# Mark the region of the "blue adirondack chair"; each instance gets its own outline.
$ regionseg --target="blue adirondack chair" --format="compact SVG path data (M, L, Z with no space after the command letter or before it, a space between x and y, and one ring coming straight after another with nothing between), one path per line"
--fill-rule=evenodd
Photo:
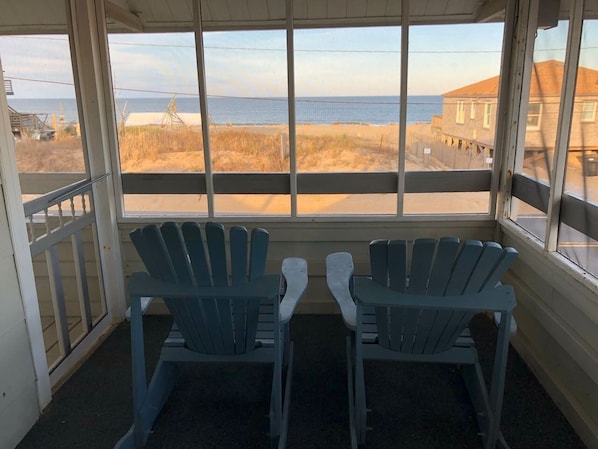
M127 281L131 304L130 313L132 354L134 423L128 433L117 443L116 448L144 447L153 424L175 383L177 364L181 362L253 362L274 364L270 408L270 435L272 447L285 448L286 440L293 355L292 344L289 338L289 321L307 286L307 267L304 259L288 258L282 262L283 279L279 274L264 274L269 238L266 230L259 228L253 229L249 242L247 229L239 226L230 228L230 260L227 256L224 226L216 223L206 223L204 240L199 223L189 222L181 224L166 222L160 226L150 225L133 231L130 236L149 273L133 273ZM173 318L173 329L164 344L150 384L146 383L143 335L142 308L146 297L162 297Z
M508 447L500 430L500 424L508 349L510 335L516 328L511 314L516 303L512 287L499 283L502 277L517 257L517 251L512 248L503 248L497 243L468 240L461 243L457 238L448 237L439 239L395 240L376 240L370 243L371 277L358 277L353 275L354 268L351 253L334 253L327 256L327 283L341 311L345 324L351 332L347 340L347 349L351 443L353 448L365 446L367 414L363 360L395 360L413 362L455 363L459 365L475 410L484 448L493 449L498 444ZM499 327L490 392L486 387L474 342L468 330L468 324L474 314L483 311L494 312Z

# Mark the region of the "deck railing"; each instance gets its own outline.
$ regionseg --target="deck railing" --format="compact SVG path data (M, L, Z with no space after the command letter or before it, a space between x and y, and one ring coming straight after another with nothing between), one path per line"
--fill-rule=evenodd
M94 267L99 270L95 232L95 213L91 199L91 188L97 179L80 181L54 191L25 203L24 212L27 223L31 254L34 264L48 363L51 372L91 330L96 322L107 314L101 286L101 273L89 273L89 267ZM99 280L98 288L93 291L90 287L90 277ZM93 245L93 252L89 248L90 234Z

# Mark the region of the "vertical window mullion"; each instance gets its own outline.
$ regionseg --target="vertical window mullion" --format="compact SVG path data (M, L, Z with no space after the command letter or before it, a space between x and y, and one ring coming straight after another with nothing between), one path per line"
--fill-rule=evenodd
M510 77L513 77L512 88L520 95L512 95L513 101L511 105L516 119L517 127L513 128L509 147L511 152L507 166L507 170L512 166L512 173L521 173L524 165L526 133L527 126L528 100L530 96L530 88L533 63L533 53L537 28L537 13L539 5L539 0L530 0L526 3L522 2L519 6L519 21L518 32L526 39L517 46L516 65L511 69ZM519 218L519 202L514 200L510 192L510 184L509 182L508 203L508 215L510 219L517 222ZM517 89L518 80L520 85Z
M296 143L296 131L295 86L294 51L294 43L293 0L286 0L286 19L287 53L287 68L288 90L289 143L289 152L290 172L289 181L290 183L291 217L297 217L297 166Z
M206 190L208 206L208 217L214 217L214 196L213 173L211 163L210 141L209 130L209 117L207 103L207 85L205 73L205 66L201 4L201 0L193 0L193 12L195 39L197 70L202 131L204 157Z
M401 217L404 213L405 178L406 164L406 134L407 112L407 98L409 39L409 0L402 0L401 5L401 56L400 79L400 101L399 114L400 118L399 127L399 133L398 170L397 201L397 216Z
M547 216L545 249L549 251L556 251L558 242L558 233L560 218L561 203L563 195L565 175L567 164L568 144L573 112L576 77L580 51L584 0L573 0L570 12L570 23L567 44L562 88L555 146L555 161L553 170L551 174L551 184Z
M511 192L510 188L515 161L517 129L510 124L516 119L521 102L521 73L519 69L523 63L523 56L527 45L527 34L524 32L525 39L518 38L525 22L525 14L521 14L523 6L514 1L509 1L506 6L505 15L505 28L503 36L499 94L497 101L497 113L496 134L492 181L491 186L490 214L499 218L506 216L510 213L512 202ZM518 14L522 22L517 27L515 18ZM511 44L517 42L516 46Z

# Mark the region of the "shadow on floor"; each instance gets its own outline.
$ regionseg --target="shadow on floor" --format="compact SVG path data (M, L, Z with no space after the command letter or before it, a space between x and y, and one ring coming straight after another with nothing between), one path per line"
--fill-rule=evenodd
M206 367L188 365L182 369L181 378L158 419L146 448L151 449L268 448L268 414L271 368L267 366L228 365ZM374 428L368 435L368 448L443 449L480 447L475 421L465 388L455 367L391 362L367 362L366 373L368 407L372 409L367 422ZM110 449L128 429L132 422L129 340L129 323L121 324L56 394L38 422L21 443L17 449ZM295 343L295 363L287 449L326 449L349 448L345 353L345 329L339 315L296 315L291 322L292 337ZM518 355L511 349L507 374L502 430L512 449L579 449L586 448ZM170 317L147 316L145 320L146 344L149 377L157 360L161 342L168 333L171 323ZM472 321L472 333L478 338L481 362L487 374L493 356L494 326L488 318L480 315Z

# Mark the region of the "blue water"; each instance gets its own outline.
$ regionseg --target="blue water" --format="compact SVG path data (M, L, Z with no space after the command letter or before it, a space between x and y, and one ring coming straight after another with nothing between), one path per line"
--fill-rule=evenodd
M379 125L399 122L399 96L353 96L351 97L300 97L296 99L296 122L317 124L358 123ZM209 118L213 123L238 125L247 124L279 124L288 122L288 106L285 98L250 98L228 97L208 97ZM8 104L19 112L41 114L42 121L46 115L49 124L54 113L58 120L62 114L66 123L78 121L76 103L75 99L17 99L8 97ZM408 96L407 123L431 122L431 116L442 113L442 96ZM170 98L120 98L116 100L117 119L131 112L161 112L167 109ZM199 97L176 97L177 112L199 113Z

